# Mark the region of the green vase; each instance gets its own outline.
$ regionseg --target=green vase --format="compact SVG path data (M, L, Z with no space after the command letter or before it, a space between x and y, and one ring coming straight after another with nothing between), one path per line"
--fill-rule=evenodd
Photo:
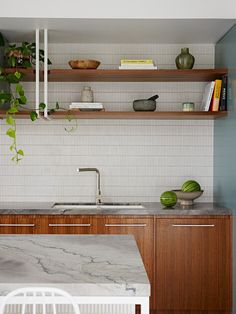
M176 64L176 67L179 69L192 69L194 64L195 60L194 56L189 53L189 48L182 48L181 51L181 53L177 56L175 60Z

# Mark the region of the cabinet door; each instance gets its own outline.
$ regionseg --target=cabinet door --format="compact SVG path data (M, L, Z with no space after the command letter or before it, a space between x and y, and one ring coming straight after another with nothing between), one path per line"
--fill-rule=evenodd
M124 216L120 217L111 218L107 217L105 223L105 228L104 233L109 234L129 234L134 235L146 270L151 283L151 287L153 287L153 276L154 242L154 226L152 218L128 218ZM152 299L151 300L151 304L153 304Z
M38 217L38 233L43 234L96 234L98 233L97 220L92 216L73 216L75 215L68 216L66 215L62 216L58 216L54 215L56 216L44 216Z
M156 308L164 310L231 310L231 225L230 220L227 216L226 218L206 219L195 218L187 219L156 219L156 247L155 270L155 282Z
M36 221L34 216L16 215L1 215L0 218L0 234L32 234L36 232L37 224L36 226Z

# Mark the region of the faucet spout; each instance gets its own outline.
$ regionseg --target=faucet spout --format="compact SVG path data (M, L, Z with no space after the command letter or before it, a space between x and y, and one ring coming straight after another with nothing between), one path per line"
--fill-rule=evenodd
M101 180L100 171L96 168L77 168L77 172L86 172L90 171L98 173L97 174L97 183L96 200L96 204L99 205L97 204L102 204L101 186Z

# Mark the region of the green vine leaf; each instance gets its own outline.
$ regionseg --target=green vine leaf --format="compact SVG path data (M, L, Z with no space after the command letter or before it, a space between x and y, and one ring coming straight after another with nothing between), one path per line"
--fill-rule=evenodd
M7 115L6 123L9 125L13 126L15 122L14 118L10 115L8 117Z
M30 117L31 121L33 121L37 120L38 116L37 112L36 111L32 111L31 113L30 111Z
M3 103L8 102L11 100L11 94L4 92L0 92L0 100L3 100L5 102Z
M13 114L18 112L18 111L17 107L12 107L7 111L7 115L8 113Z
M21 73L17 71L14 73L14 74L17 79L20 80L21 76Z
M66 117L66 118L68 121L69 122L74 122L74 125L69 128L66 127L64 128L66 132L70 133L75 132L78 128L78 122L75 116L72 112L69 112Z
M24 94L23 86L22 85L18 83L17 85L16 83L16 92L21 96L25 95Z
M46 104L44 103L40 103L39 105L39 109L42 110L44 110L46 108Z
M23 150L19 149L18 151L17 149L17 154L19 155L24 156L24 154Z
M27 98L24 96L20 96L19 101L20 104L26 104L27 102Z
M16 76L14 75L16 74L11 73L9 74L8 74L6 78L9 83L11 84L15 84L19 83L20 80L21 79Z
M8 136L14 139L16 138L16 134L14 129L10 128L9 128L6 133Z

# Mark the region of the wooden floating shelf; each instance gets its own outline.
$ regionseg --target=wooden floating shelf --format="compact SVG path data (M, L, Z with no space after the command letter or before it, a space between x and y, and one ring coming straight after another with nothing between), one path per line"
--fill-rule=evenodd
M214 119L223 117L227 116L227 112L205 112L201 111L197 112L158 112L128 112L106 111L102 111L84 112L72 110L73 114L79 119L174 119L172 120L179 119ZM65 112L56 112L51 115L54 119L58 119L65 118L66 114Z
M211 81L222 77L222 76L227 74L227 69L203 69L181 70L176 69L144 70L120 70L116 69L110 70L102 69L90 70L68 69L49 69L48 82L84 82L88 81L99 82L190 82ZM19 68L17 69L5 69L5 73L12 73L16 71L16 70L20 72L24 75L23 80L26 81L35 81L35 71L32 69L23 69ZM43 71L40 71L40 80L44 79L43 78Z
M30 110L29 112L25 111L21 111L23 112L16 113L15 116L16 119L30 119ZM6 118L6 111L4 110L0 110L0 119L2 119Z
M163 120L167 119L174 120L211 120L228 116L226 111L218 112L206 112L202 111L188 112L177 111L173 112L172 111L166 112L131 112L99 111L83 112L74 110L72 111L59 111L52 114L49 117L53 119L65 119L68 114L71 113L78 119L142 119L159 120L157 119ZM22 119L29 118L29 114L24 112L16 114L16 118ZM5 111L0 111L0 118L5 118Z

